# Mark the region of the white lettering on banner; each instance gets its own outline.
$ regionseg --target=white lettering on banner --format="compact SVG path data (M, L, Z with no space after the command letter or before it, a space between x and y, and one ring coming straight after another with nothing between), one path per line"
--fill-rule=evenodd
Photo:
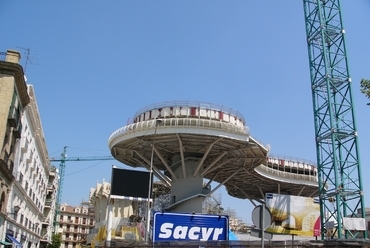
M159 238L165 238L163 239L170 238L171 236L175 239L186 239L187 233L190 240L195 240L208 241L211 236L213 232L212 240L218 240L219 235L221 235L223 231L223 228L219 228L193 227L189 228L188 226L176 226L173 230L174 224L172 223L163 223L160 228L160 231ZM199 237L201 233L201 240Z

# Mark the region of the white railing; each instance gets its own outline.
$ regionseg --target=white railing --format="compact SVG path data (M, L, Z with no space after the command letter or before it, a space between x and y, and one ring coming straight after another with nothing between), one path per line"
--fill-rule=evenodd
M283 179L288 179L299 180L307 182L307 181L311 182L318 183L318 179L317 176L300 174L287 172L278 170L271 168L268 167L264 165L261 165L257 167L256 168L257 171L262 171L268 174L273 175L274 175Z
M226 131L231 133L244 134L249 134L249 128L242 126L237 126L233 124L212 120L193 118L166 118L162 120L162 124L157 128L159 129L163 128L180 127L195 127L199 128L219 130ZM118 137L116 136L122 135L126 133L134 132L152 129L155 130L156 120L149 120L131 124L125 126L117 130L111 135L109 139L109 144L112 139Z

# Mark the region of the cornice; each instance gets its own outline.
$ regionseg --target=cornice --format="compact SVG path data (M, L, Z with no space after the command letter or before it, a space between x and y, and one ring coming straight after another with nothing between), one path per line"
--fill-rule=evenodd
M17 88L22 107L26 107L29 103L30 102L30 98L28 94L26 82L25 81L23 69L21 65L15 63L3 61L0 61L0 73L14 76L16 84L16 88Z

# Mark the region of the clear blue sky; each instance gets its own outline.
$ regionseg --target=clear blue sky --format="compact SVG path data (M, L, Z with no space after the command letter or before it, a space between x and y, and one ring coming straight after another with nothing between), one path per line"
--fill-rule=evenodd
M67 155L84 157L110 154L106 141L112 133L123 125L141 108L154 103L173 100L197 100L228 106L243 114L251 131L251 135L264 143L272 146L271 154L295 157L315 161L314 126L303 7L303 1L296 0L286 1L220 1L214 0L194 1L86 1L27 1L13 0L0 2L0 50L19 49L22 53L26 51L17 47L30 49L31 57L26 68L27 82L34 85L45 136L50 157L58 157L64 146L69 146ZM370 207L370 183L366 176L370 174L370 136L369 123L370 107L366 105L367 100L360 92L359 81L363 78L370 78L370 2L366 0L342 0L342 7L350 69L352 78L364 181L366 206ZM62 201L74 206L88 198L89 189L104 179L109 182L112 164L121 165L112 161L96 161L92 162L67 162ZM239 216L250 223L252 206L248 200L235 200L222 191L222 205L236 210ZM22 65L26 63L24 55Z

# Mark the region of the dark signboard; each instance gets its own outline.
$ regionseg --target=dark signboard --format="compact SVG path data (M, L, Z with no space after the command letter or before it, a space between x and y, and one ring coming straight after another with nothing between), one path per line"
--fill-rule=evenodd
M118 168L112 167L111 188L111 193L110 191L111 196L133 197L136 198L148 198L149 183L150 173L143 171L137 171Z

